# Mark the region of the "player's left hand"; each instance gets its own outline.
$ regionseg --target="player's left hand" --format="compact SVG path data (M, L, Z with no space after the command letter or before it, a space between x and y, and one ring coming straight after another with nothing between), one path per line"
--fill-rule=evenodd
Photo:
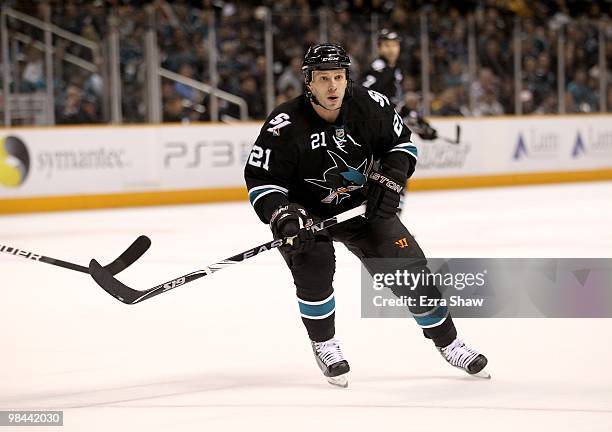
M384 172L372 171L368 178L368 186L366 212L365 215L368 220L372 220L379 217L385 219L393 217L399 210L400 197L404 187L404 183L397 180L403 176L393 170L389 170Z

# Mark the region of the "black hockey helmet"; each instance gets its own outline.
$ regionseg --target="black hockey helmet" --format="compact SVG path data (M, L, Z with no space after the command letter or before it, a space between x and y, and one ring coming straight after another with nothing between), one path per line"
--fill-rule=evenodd
M312 71L317 70L345 69L347 82L349 79L349 73L350 59L343 47L337 44L331 43L324 43L311 46L307 51L302 64L302 70L306 84L310 83L312 79Z
M385 29L380 30L378 34L378 43L382 43L381 42L386 40L395 41L401 42L402 40L398 33L385 28Z

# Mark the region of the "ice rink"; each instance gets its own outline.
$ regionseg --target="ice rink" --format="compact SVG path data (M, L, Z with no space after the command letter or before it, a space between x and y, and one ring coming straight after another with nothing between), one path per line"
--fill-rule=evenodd
M328 386L315 363L307 337L301 323L290 274L276 250L139 304L127 306L110 297L85 274L1 254L0 349L0 410L64 410L64 431L338 431L612 431L612 319L456 319L460 337L489 357L490 381L473 378L447 365L411 319L360 319L359 262L339 244L335 282L337 335L352 369L348 390ZM403 219L427 255L434 257L612 257L612 182L409 194ZM148 288L269 240L269 232L246 202L240 203L0 216L0 243L86 265L93 256L104 264L113 259L141 233L152 237L152 249L118 278L137 288Z

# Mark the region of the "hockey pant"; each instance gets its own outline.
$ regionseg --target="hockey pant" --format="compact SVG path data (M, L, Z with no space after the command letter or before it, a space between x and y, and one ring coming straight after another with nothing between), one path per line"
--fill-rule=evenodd
M335 333L335 303L333 285L333 278L335 271L335 255L332 240L343 243L350 251L360 259L370 274L389 272L389 266L384 264L385 260L367 260L371 258L404 258L409 272L429 272L423 251L397 216L390 219L376 219L370 222L362 218L357 218L331 228L327 232L317 233L317 241L315 246L307 252L291 255L281 252L293 276L301 318L311 340L319 342L332 338ZM433 340L436 346L443 347L455 340L457 332L451 317L446 308L423 306L416 305L409 308L417 323L422 329L425 337ZM442 296L436 286L420 284L409 295L438 299ZM392 288L394 294L399 297L407 294L396 288Z

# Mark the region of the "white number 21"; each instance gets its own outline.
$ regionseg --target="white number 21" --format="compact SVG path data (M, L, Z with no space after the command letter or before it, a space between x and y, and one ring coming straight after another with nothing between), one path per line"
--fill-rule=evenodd
M248 163L253 166L257 167L263 167L263 169L268 170L269 166L269 162L271 151L271 149L265 149L265 160L262 166L262 162L261 160L264 155L264 149L258 145L254 145L252 150L250 154Z

